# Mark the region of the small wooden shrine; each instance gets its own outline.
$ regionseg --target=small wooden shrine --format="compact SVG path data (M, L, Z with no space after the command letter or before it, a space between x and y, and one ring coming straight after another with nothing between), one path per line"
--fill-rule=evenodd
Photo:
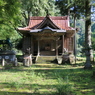
M45 17L41 17L37 16L39 17L33 16L35 17L30 17L29 25L26 27L22 28L18 28L18 30L22 35L23 33L23 52L26 52L27 49L30 49L30 53L33 55L38 56L56 56L64 54L65 52L72 53L74 52L74 39L75 29L71 27L70 28L69 20L69 16L48 16L48 15Z

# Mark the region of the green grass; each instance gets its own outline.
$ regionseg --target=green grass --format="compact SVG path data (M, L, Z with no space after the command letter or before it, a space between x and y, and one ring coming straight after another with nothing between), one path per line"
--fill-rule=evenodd
M19 62L20 66L11 68L12 69L2 69L4 68L0 67L0 95L95 95L95 80L92 76L94 68L94 66L92 70L85 70L83 69L84 61L86 60L82 59L84 60L78 61L76 65L70 65L66 64L62 65L58 65L53 63L40 63L34 64L30 67L23 67Z

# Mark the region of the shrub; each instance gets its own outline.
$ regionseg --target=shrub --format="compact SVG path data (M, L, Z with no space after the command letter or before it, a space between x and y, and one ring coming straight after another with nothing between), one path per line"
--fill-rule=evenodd
M57 79L58 83L58 86L57 84L56 88L58 95L75 95L70 93L73 93L74 89L73 88L73 84L70 84L68 80L68 77L65 81L63 78L59 78Z
M14 66L11 64L5 64L4 67L4 69L10 69Z

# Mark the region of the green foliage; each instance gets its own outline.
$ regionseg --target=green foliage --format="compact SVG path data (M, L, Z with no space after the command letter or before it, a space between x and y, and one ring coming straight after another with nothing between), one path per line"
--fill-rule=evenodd
M22 4L22 9L21 7L22 13L22 18L23 16L22 22L22 26L27 26L29 21L30 16L46 16L47 14L47 13L51 15L52 16L57 15L58 11L58 10L55 5L55 1L53 0L27 0L29 1L24 0L20 0Z
M1 38L5 39L7 37L14 37L12 36L16 34L16 30L15 32L17 26L18 26L19 21L20 17L20 1L18 0L14 1L16 0L9 0L11 1L7 0L2 0L4 1L1 0L0 3L0 39L3 39Z
M92 36L92 47L95 51L95 23L93 23L91 28Z
M17 90L21 88L23 88L25 81L23 78L19 80L14 80L10 81L10 84L9 82L7 87L9 88L13 88Z
M66 0L56 0L56 4L59 9L60 9L60 13L63 15L67 15L68 13L68 9L70 8L66 7L69 5L67 5L68 1Z
M85 33L85 23L84 19L79 19L81 20L77 20L76 26L79 30L77 33L77 38L76 36L77 43L77 47L80 47L84 45Z
M54 0L43 0L45 1L41 0L29 0L27 1L25 0L20 1L22 2L22 8L23 12L26 11L28 16L28 12L29 13L33 16L46 16L47 12L46 14L47 9L48 11L51 15L54 15L55 5L54 4Z
M23 39L21 38L17 39L15 41L15 48L19 50L22 50L22 47L23 43L22 45Z
M95 30L95 23L93 23L91 27L91 30L94 34ZM95 37L95 35L92 36Z
M5 64L4 67L4 69L12 69L13 65L14 64Z
M60 78L56 79L58 80L58 86L57 84L56 88L58 95L68 95L74 93L73 91L74 89L73 88L73 84L70 84L68 79L68 75L66 78L67 79Z
M81 15L84 15L84 10L85 8L84 9L85 1L82 0L56 0L56 4L59 8L60 9L60 12L62 15L67 15L68 14L70 15L71 14L74 17L76 15L77 18L79 18ZM70 14L69 13L70 13Z
M0 1L1 2L0 5L1 9L0 10L0 14L1 18L0 21L1 23L0 24L5 24L12 23L16 25L17 25L19 16L21 15L19 15L20 11L20 4L19 0L14 1L16 0L9 0L11 1L7 0L2 0L4 1Z
M9 38L14 39L17 37L19 37L17 32L12 25L12 24L9 23L8 25L3 24L5 25L1 25L0 30L0 39L5 39L9 37Z

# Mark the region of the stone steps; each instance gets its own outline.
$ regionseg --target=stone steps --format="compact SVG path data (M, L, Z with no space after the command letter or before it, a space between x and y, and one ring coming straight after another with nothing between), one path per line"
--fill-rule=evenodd
M36 62L36 63L40 63L44 64L45 63L49 63L53 62L56 58L56 56L39 56Z

